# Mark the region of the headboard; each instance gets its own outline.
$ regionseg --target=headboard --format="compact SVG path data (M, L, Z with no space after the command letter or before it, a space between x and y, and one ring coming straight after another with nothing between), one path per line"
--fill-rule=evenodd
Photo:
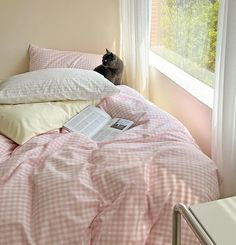
M119 52L119 21L118 0L50 0L20 0L0 1L0 80L12 75L28 71L28 47L30 43L43 47L64 50L72 50L86 52L97 53L101 54L105 52L105 48L111 49L115 52Z

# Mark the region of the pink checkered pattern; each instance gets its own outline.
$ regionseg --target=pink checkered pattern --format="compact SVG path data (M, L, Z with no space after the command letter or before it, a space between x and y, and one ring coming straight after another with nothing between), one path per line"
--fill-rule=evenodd
M30 45L29 50L29 59L30 57L29 70L31 71L49 68L76 68L80 69L93 70L94 68L102 63L102 55L89 53L80 52L72 51L63 51L38 47L34 45Z
M0 140L0 245L6 245L113 245L171 245L172 213L173 206L180 201L188 205L213 200L219 197L218 180L218 172L213 162L201 152L190 135L180 123L168 114L146 102L141 96L125 86L120 86L121 93L103 100L100 106L114 117L124 117L135 121L135 126L112 140L103 142L97 143L78 133L69 133L65 131L56 130L33 138L22 146L18 146L1 135ZM199 244L187 226L183 224L183 245L195 245Z

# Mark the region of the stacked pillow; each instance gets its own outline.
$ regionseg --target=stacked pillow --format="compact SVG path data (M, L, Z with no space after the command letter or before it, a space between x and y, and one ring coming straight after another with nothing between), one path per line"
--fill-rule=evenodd
M89 101L67 101L55 102L33 103L27 104L5 105L0 105L0 133L6 136L12 140L17 144L22 145L33 137L37 135L45 133L54 129L61 128L65 122L75 115L87 106L92 104L96 105L99 101Z
M93 71L93 67L98 65L97 54L94 62L92 53L90 55L78 53L81 58L76 60L76 63L71 63L71 55L68 55L70 61L66 61L66 53L71 51L51 51L49 56L45 56L45 60L42 58L45 50L34 46L30 46L30 72L10 77L0 84L0 133L6 136L14 141L18 144L23 144L32 137L63 126L66 121L90 104L96 105L103 98L119 93L119 89L108 80L98 73ZM79 66L75 68L68 68L68 63ZM60 60L61 53L64 58L57 64L57 58ZM59 67L53 68L48 67L55 66L60 63ZM63 67L63 62L65 62L67 68ZM38 63L36 57L41 57ZM81 66L78 60L82 61ZM87 58L87 64L85 61ZM51 57L48 59L46 57Z
M73 100L88 100L101 99L112 95L120 91L118 88L103 76L95 71L69 68L50 68L41 70L29 72L14 76L7 79L0 84L0 104L14 104L38 102Z

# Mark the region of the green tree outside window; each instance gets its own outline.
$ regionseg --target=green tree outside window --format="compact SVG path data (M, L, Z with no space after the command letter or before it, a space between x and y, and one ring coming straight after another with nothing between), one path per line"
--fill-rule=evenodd
M208 85L213 86L214 75L215 69L216 49L217 25L219 4L219 0L159 0L158 19L158 31L157 44L153 47L154 51L167 60L179 67Z

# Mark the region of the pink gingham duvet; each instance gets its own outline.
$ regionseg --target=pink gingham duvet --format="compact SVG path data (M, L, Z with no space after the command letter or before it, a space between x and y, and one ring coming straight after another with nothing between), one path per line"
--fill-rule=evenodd
M205 156L198 148L189 134L181 124L169 115L150 104L133 90L125 86L120 86L121 91L119 95L108 98L101 102L100 107L107 111L112 117L122 117L136 121L134 127L110 141L97 143L78 133L71 133L61 130L56 130L33 138L22 146L18 146L4 136L0 136L0 245L135 245L171 245L172 209L176 202L190 204L209 201L218 198L219 193L218 186L217 169L210 159ZM188 245L199 244L186 226L183 230L183 244Z

